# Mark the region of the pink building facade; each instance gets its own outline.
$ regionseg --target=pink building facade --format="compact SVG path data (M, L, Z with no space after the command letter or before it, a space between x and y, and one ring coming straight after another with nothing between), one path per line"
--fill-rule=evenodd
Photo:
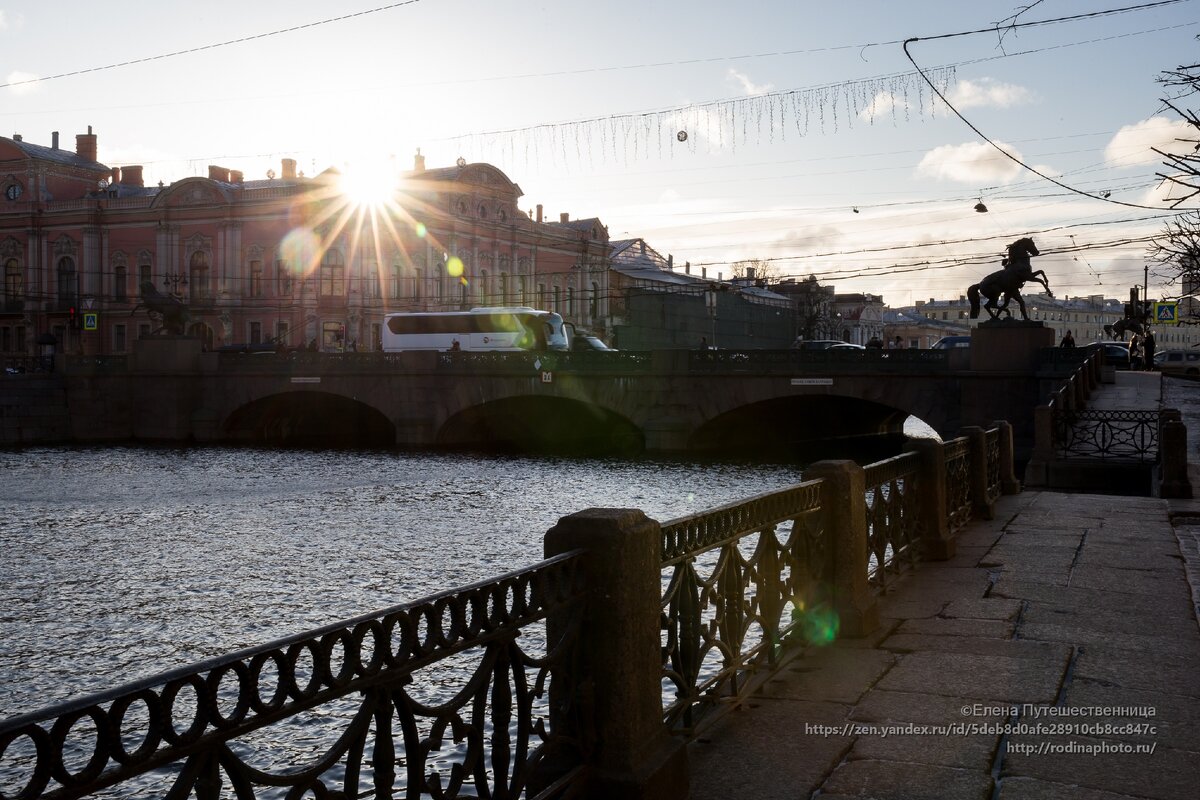
M180 298L189 308L188 334L201 337L209 348L269 343L334 351L377 349L383 316L394 310L453 310L482 306L530 306L558 311L578 326L604 331L608 314L608 233L597 219L542 221L542 210L520 210L521 188L496 167L480 163L427 170L418 154L412 171L396 176L396 191L381 205L356 205L340 191L341 175L333 168L311 178L297 172L294 160L283 159L278 176L248 181L238 172L211 165L207 177L187 177L165 186L145 187L140 166L109 167L99 162L96 133L77 135L75 151L60 149L56 133L49 147L0 136L0 259L5 279L0 315L0 355L32 355L52 335L60 352L119 354L131 351L133 339L154 334L161 322L140 305L143 284Z

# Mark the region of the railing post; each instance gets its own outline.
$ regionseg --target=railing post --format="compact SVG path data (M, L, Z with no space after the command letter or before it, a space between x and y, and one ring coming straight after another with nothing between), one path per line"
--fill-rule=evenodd
M920 512L923 558L927 560L946 560L952 558L956 551L956 540L952 537L947 516L947 494L944 444L940 441L931 439L913 439L908 444L908 449L918 453L920 460L919 487L920 491Z
M969 480L971 501L975 512L986 520L994 519L995 513L994 503L988 500L987 485L987 451L986 432L982 427L969 426L961 429L960 435L968 437L970 446L969 465Z
M1034 445L1030 460L1026 465L1024 481L1028 487L1045 487L1049 485L1050 468L1054 458L1054 418L1055 406L1053 402L1034 407Z
M998 429L999 455L999 473L1001 493L1005 495L1017 494L1021 492L1021 484L1015 475L1014 458L1013 427L1007 420L997 420L992 423Z
M815 463L804 470L804 480L822 479L822 505L833 547L834 569L833 603L838 616L841 634L851 637L866 636L879 626L879 614L877 602L869 583L869 552L867 534L865 486L865 472L858 464L848 460L828 460Z
M586 550L586 598L580 624L578 674L572 676L582 695L575 700L590 712L591 724L589 731L554 731L593 744L588 761L586 798L627 798L650 800L658 798L687 798L690 792L685 742L671 736L664 722L661 695L662 658L660 632L661 596L661 527L637 509L590 509L564 517L546 534L543 547L547 558L575 550ZM551 630L568 623L568 619L549 619ZM555 721L569 727L579 716Z
M1164 409L1161 413L1159 435L1160 479L1159 496L1163 498L1188 499L1193 498L1193 490L1187 474L1187 430L1179 412L1173 409Z

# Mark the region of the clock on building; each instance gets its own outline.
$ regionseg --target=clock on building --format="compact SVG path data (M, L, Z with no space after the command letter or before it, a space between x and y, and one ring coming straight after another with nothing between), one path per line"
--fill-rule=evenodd
M11 184L5 188L5 195L8 200L13 201L17 200L22 195L22 188L17 184Z

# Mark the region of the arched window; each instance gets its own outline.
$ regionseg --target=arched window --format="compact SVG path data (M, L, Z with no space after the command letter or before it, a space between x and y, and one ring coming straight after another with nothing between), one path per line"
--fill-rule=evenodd
M22 270L20 264L16 258L10 258L5 262L4 279L4 298L6 305L22 299L24 291Z
M152 258L149 252L142 250L138 255L137 269L138 281L138 294L141 295L141 287L147 283L153 283L153 275Z
M255 259L250 262L250 275L249 296L257 298L264 296L264 267L262 259Z
M73 259L63 256L59 261L57 267L58 291L58 297L60 304L64 307L76 305L78 296L78 278Z
M599 287L597 282L591 282L591 292L589 300L589 316L591 320L595 320L600 316L599 307Z
M191 296L195 298L207 298L209 294L209 260L207 252L203 250L197 250L192 253L189 263L189 280Z
M345 268L343 256L339 250L330 249L323 255L320 271L320 286L319 293L321 297L331 297L342 296L346 295L345 278Z

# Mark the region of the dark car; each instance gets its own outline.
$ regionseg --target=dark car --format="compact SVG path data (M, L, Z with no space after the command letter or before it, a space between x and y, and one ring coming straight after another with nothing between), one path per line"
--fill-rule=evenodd
M937 350L964 348L970 348L971 336L967 335L955 335L953 336L945 336L939 339L931 348Z
M1106 342L1102 344L1104 352L1104 356L1106 363L1111 364L1115 367L1121 369L1129 369L1129 349L1127 345L1114 342Z
M845 343L839 340L815 339L809 339L807 340L799 338L792 343L792 349L819 350L824 350L834 346L843 344Z
M571 350L577 352L581 351L585 352L590 351L594 352L599 351L613 352L615 350L609 347L597 336L590 334L577 334L572 338L571 345Z

